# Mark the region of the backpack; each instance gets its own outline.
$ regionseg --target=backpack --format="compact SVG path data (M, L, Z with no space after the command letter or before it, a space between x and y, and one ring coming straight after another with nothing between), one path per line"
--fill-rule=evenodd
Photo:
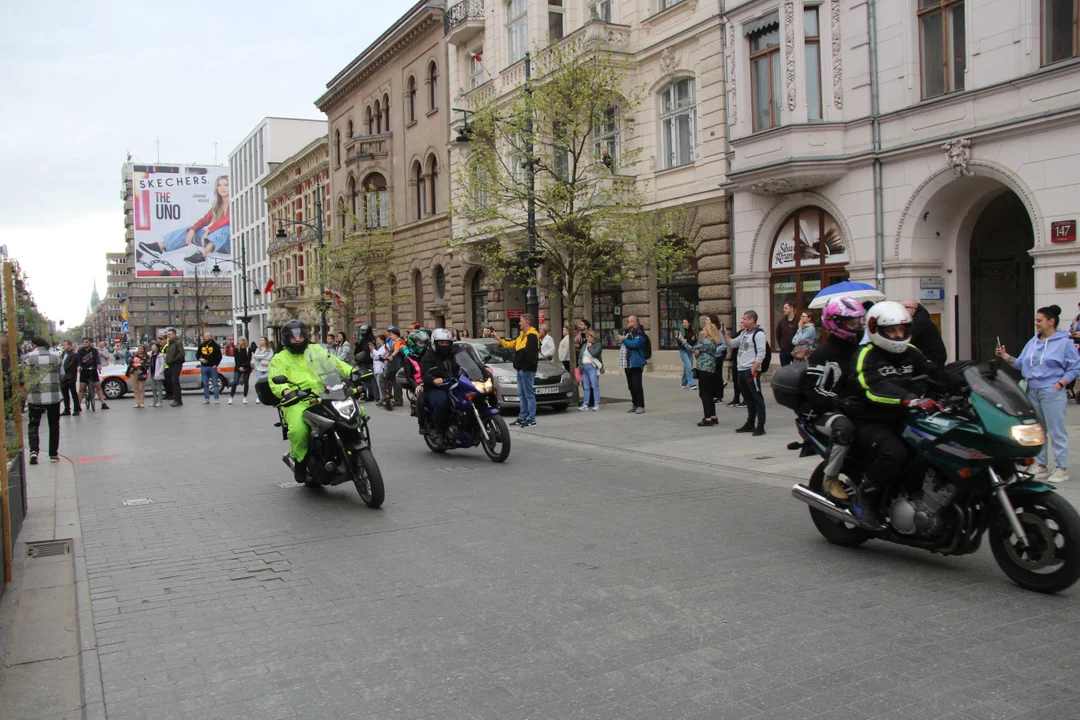
M644 333L645 341L643 348L644 352L644 356L647 361L651 359L652 353L652 349L651 342L648 335Z
M760 372L763 374L768 371L771 364L772 350L770 343L766 340L764 357L760 367ZM756 351L756 336L758 332L765 334L764 329L759 326L755 331L752 337L752 341Z

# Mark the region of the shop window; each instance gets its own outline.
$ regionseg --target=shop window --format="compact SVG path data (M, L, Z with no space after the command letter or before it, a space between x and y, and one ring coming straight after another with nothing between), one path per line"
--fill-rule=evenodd
M699 316L699 289L696 279L696 270L681 277L672 278L672 282L659 285L658 290L659 328L659 348L667 350L678 349L678 334L683 319L688 319L696 327Z
M783 87L781 73L779 13L774 12L769 15L746 25L746 33L750 41L751 95L753 126L754 132L779 126L781 117L781 95Z
M617 348L619 344L616 338L622 328L622 289L617 289L594 290L592 294L592 327L605 348Z
M784 303L791 302L798 312L805 308L822 288L847 279L846 265L849 259L839 225L830 214L817 207L804 207L793 213L786 219L774 240L770 257L771 283L771 332L781 316Z
M918 19L919 27L922 85L922 98L927 99L948 93L963 90L965 86L966 54L965 33L965 4L963 0L919 0Z
M1042 64L1047 65L1075 57L1080 53L1080 6L1080 0L1042 0Z

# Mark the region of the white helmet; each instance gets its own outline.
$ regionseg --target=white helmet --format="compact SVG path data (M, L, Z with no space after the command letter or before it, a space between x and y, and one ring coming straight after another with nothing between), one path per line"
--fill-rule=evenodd
M439 341L448 341L452 342L453 340L451 332L445 328L436 328L431 335L431 342L433 344Z
M892 301L883 301L873 305L866 317L866 328L872 343L876 346L890 353L901 354L909 347L911 339L911 330L912 318L908 310L902 304ZM904 329L904 336L899 339L890 338L883 334L886 329L901 325Z

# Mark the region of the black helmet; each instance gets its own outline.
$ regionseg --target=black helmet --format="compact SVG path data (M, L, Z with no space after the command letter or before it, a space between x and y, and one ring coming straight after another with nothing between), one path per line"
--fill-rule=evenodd
M282 346L292 352L298 354L302 354L308 347L310 340L309 330L306 324L299 320L294 319L286 322L281 327L279 331L279 341Z

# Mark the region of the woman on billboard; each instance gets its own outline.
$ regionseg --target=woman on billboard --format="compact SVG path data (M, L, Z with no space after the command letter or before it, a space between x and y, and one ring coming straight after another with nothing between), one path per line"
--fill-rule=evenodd
M200 219L188 228L181 228L166 234L160 242L140 244L140 249L157 257L163 252L171 252L182 248L186 245L196 245L200 248L184 260L190 263L203 263L208 255L215 251L228 253L230 246L230 193L229 176L221 175L215 180L215 196L212 208Z

